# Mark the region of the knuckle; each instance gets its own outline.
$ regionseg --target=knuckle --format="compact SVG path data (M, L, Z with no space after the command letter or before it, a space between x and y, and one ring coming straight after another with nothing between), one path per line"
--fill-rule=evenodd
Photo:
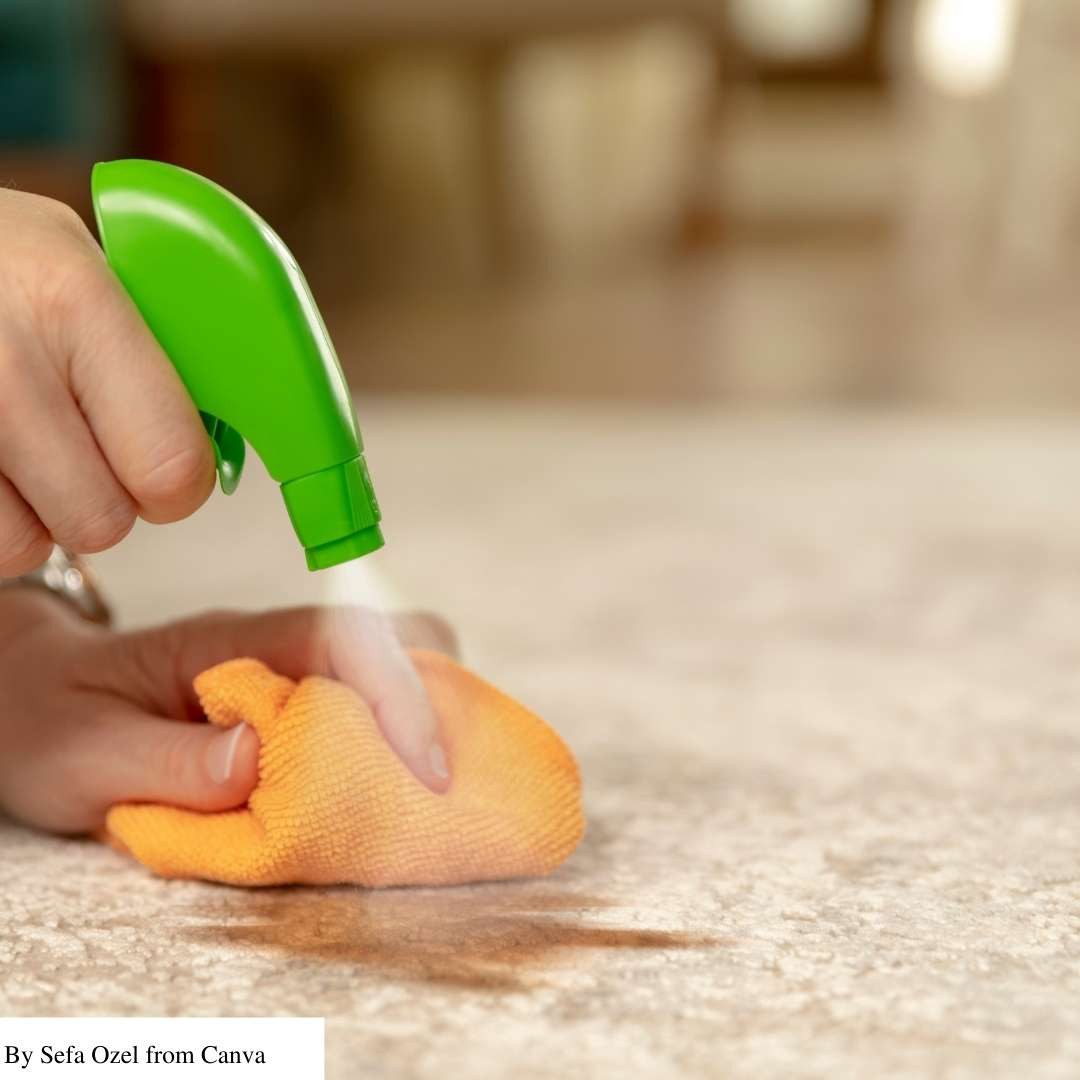
M103 263L89 253L76 251L71 260L68 274L64 280L64 293L73 305L87 311L98 312L104 310L113 297L117 287Z
M59 542L81 553L92 553L105 550L119 543L130 531L136 519L135 507L129 499L118 499L113 502L80 511L61 521L54 527L53 532Z
M46 561L52 549L52 542L47 532L33 514L19 514L17 520L3 531L4 538L0 541L0 578L20 575L36 568Z
M114 285L101 261L90 251L65 238L63 256L58 262L63 268L62 272L41 277L36 295L37 307L44 326L54 321L62 325L70 320L96 317L107 308Z
M96 247L91 234L81 215L65 202L42 194L27 192L19 192L15 194L19 202L18 211L20 220L26 223L35 238L58 232L77 239L81 242L88 242L88 246Z
M63 231L82 241L91 240L91 235L82 217L69 205L61 201L45 196L40 196L42 203L42 211L51 221Z
M103 255L82 219L70 206L48 197L18 192L17 218L18 226L5 249L7 277L4 284L16 287L26 303L25 310L36 324L35 329L47 334L56 332L55 321L70 312L72 302L100 279L107 277Z
M207 440L199 438L190 440L172 449L159 461L151 465L142 476L133 482L132 491L140 502L154 506L175 507L174 512L190 511L210 494L213 482L213 459Z

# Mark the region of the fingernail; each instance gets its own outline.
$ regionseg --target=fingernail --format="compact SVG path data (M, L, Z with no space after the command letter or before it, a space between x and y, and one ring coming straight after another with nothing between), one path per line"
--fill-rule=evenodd
M440 744L436 742L431 744L429 751L429 759L433 773L441 779L448 779L450 775L444 750Z
M219 734L215 735L207 752L206 760L209 776L216 784L224 784L231 778L238 745L244 733L250 727L245 723L241 723Z

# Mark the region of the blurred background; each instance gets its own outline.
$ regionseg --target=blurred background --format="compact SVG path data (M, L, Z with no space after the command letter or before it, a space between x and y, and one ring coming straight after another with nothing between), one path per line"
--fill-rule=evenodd
M1080 252L1080 150L1072 136L1080 119L1080 5L1073 0L562 0L509 4L491 0L0 0L0 182L55 196L88 213L88 168L103 156L150 156L190 167L230 187L276 226L307 272L355 389L736 402L875 402L987 409L1080 403L1074 271Z

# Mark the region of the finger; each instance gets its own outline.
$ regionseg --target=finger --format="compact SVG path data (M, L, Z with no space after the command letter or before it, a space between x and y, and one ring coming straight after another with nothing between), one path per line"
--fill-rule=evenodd
M0 469L55 541L78 552L97 552L116 544L131 530L136 514L134 503L113 474L58 372L30 347L21 367L23 377L5 386L4 422L0 427Z
M390 620L375 612L360 608L339 608L329 610L328 649L330 666L333 676L354 687L369 704L387 741L416 777L433 791L442 792L448 788L450 779L447 757L439 736L438 721L426 691Z
M35 569L47 560L52 549L52 541L37 516L9 481L0 475L0 579L15 577Z
M87 259L65 292L62 348L67 358L72 391L115 475L136 503L140 517L158 523L182 520L201 506L213 491L214 459L211 445L195 406L175 370L133 304L102 259Z
M397 624L379 614L357 608L299 608L256 615L216 614L129 636L127 649L142 675L143 695L168 697L162 704L172 714L189 712L193 703L191 684L198 673L226 660L244 656L259 659L279 673L295 679L314 674L335 678L352 685L371 707L386 739L414 774L432 790L442 792L450 785L445 753L439 740L437 719L422 684L404 648L413 645L428 647L440 636L419 616L413 615ZM397 634L399 624L405 641Z
M259 740L254 730L244 723L225 730L207 723L187 724L151 716L133 708L117 710L111 701L106 712L77 729L65 751L65 757L78 765L82 775L92 777L89 798L101 813L118 802L159 802L205 812L224 811L244 804L256 784L258 772Z

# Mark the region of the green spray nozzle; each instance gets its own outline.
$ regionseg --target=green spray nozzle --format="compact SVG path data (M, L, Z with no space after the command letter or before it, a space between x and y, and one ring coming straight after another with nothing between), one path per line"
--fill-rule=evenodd
M287 509L312 571L362 556L382 546L380 513L362 452L362 443L349 392L329 335L297 263L280 238L257 214L223 188L189 171L155 161L121 160L95 165L92 175L92 196L101 242L109 262L177 371L202 415L215 450L221 487L228 494L235 490L243 467L245 439L253 447L281 488Z

